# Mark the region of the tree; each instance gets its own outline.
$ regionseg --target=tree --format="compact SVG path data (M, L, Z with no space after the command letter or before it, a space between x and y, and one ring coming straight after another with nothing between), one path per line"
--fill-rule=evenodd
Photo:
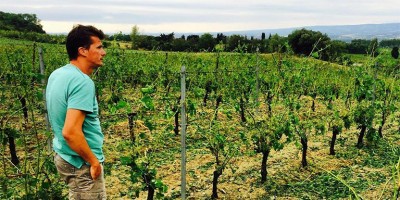
M185 51L189 49L190 47L187 41L183 38L179 38L175 39L172 43L172 50L175 51Z
M165 51L169 51L172 50L172 43L174 39L174 34L173 32L169 34L160 34L160 36L156 38L158 42L158 46L161 50Z
M253 53L260 52L265 52L265 46L266 40L263 40L252 37L252 39L246 43L248 46L248 51Z
M199 39L199 46L200 50L211 51L213 50L216 44L214 39L212 35L210 33L206 33L202 35L201 36Z
M136 25L135 24L132 28L130 36L132 43L132 49L138 49L139 47L139 37L140 39L139 31L139 27Z
M154 36L140 35L138 43L138 47L139 49L154 50L152 49L156 48L157 44L156 38Z
M386 40L383 40L379 42L379 46L382 47L390 47L390 48L394 47L398 46L396 47L400 46L400 39L390 39Z
M242 45L246 44L245 43L245 38L243 36L239 35L235 35L237 34L230 36L227 42L228 46L227 44L227 50L229 51L233 51Z
M378 42L377 38L373 38L375 39L371 40L370 44L369 44L367 53L371 56L374 57L375 57L380 53L377 51L378 47Z
M330 43L330 38L325 34L320 33L322 32L309 30L302 28L304 29L296 30L288 36L288 42L292 49L295 54L309 56L313 53L318 53L318 55L317 55L320 59L327 60L329 56L328 57L327 52L326 50Z
M0 11L0 30L14 30L24 32L28 32L45 33L40 22L40 21L35 14L21 14L7 13Z
M286 50L285 48L286 38L282 37L277 34L273 34L275 35L269 35L269 37L267 41L267 48L268 52L285 52Z
M188 47L192 50L190 51L198 52L199 50L198 43L200 38L199 35L188 35L187 37L187 41L190 47Z
M370 46L371 40L359 39L354 39L356 40L352 40L350 44L347 46L349 53L354 54L365 54L369 52L369 48Z
M227 36L226 36L222 33L218 33L220 34L217 34L216 40L218 44L222 42L224 44L228 43L227 42Z
M347 44L345 42L337 40L335 40L330 42L330 46L327 49L327 54L329 55L329 59L330 61L334 61L338 60L342 61L342 57L341 59L342 53L347 53L347 48L346 50Z
M131 36L127 34L123 34L121 31L117 33L108 37L109 40L122 41L131 41Z
M398 59L399 57L399 47L393 47L391 53L391 54L394 59Z

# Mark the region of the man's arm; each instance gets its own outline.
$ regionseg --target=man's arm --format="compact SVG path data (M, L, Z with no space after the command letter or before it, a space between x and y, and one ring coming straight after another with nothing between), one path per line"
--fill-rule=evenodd
M74 109L68 109L67 112L64 126L62 132L62 134L68 144L72 150L79 154L83 159L91 165L90 170L91 175L94 181L101 173L101 166L98 160L91 150L85 138L83 133L82 128L83 123L86 116L85 112L80 110Z

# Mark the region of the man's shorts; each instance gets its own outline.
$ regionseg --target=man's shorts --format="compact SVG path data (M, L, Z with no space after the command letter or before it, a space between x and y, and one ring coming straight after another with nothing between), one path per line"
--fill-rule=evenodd
M56 154L54 158L54 162L59 173L62 179L65 181L69 188L69 200L96 200L100 199L101 200L105 200L106 198L104 175L103 165L102 167L102 171L100 176L94 181L91 176L90 171L90 166L85 164L79 169L75 167L67 162L57 154Z

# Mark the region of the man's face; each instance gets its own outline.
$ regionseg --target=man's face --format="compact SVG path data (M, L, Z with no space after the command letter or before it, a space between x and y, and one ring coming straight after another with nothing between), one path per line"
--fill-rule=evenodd
M92 43L88 49L85 50L89 51L87 53L87 58L86 56L87 61L91 64L92 67L96 68L103 65L103 59L106 54L101 41L98 37L93 36L91 37Z

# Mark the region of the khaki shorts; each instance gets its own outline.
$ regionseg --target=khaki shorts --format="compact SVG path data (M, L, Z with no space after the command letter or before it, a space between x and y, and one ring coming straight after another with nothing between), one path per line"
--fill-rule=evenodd
M106 198L105 186L103 166L102 167L102 171L100 176L93 182L90 172L90 166L85 164L79 169L75 167L67 162L57 154L56 154L54 158L54 162L59 173L62 179L65 181L69 188L69 194L68 196L69 200L105 200Z

